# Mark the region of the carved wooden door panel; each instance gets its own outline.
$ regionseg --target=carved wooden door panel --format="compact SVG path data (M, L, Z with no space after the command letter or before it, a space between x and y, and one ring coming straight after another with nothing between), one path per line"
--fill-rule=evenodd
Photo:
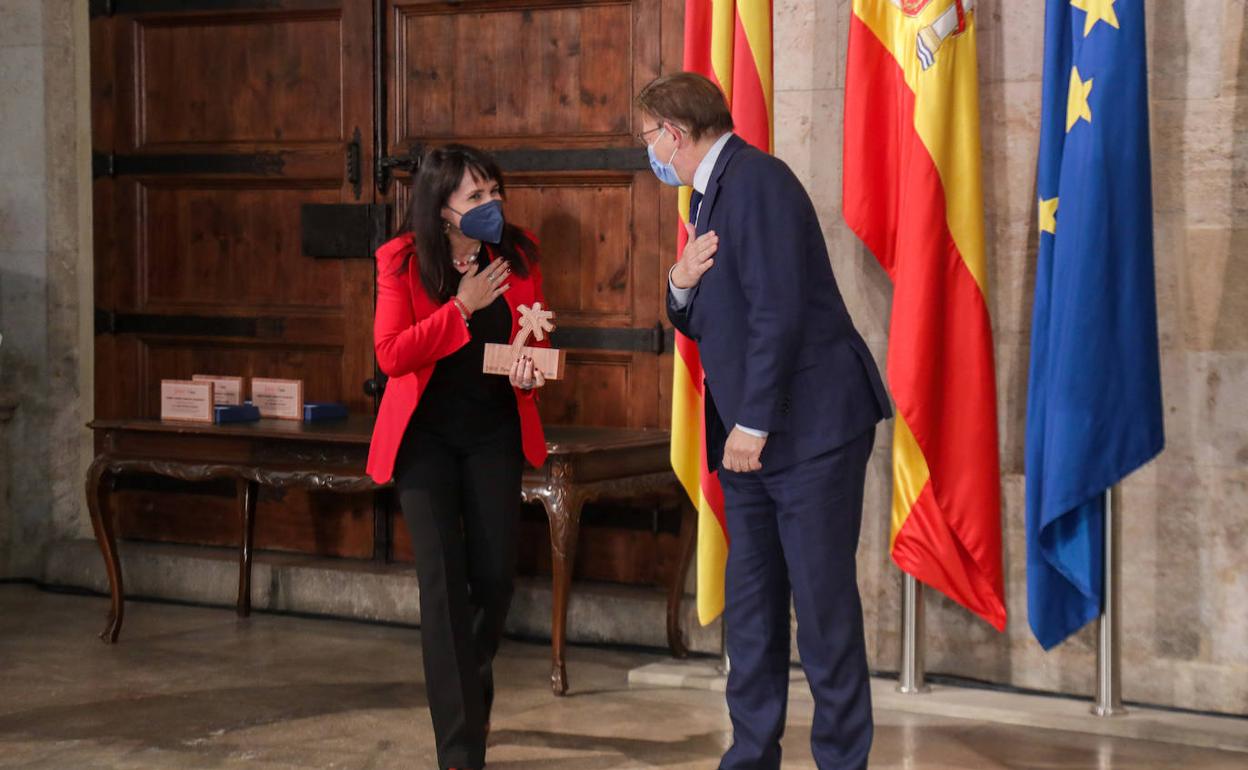
M361 389L374 370L371 339L373 272L371 260L315 259L302 255L299 207L308 203L372 202L373 73L373 9L370 0L232 0L228 2L141 0L91 3L96 277L96 412L99 417L158 417L159 380L202 373L303 379L306 399L341 401L357 412L371 410L373 401ZM373 555L372 499L290 493L261 499L256 545L352 556ZM118 497L123 534L202 543L230 543L237 537L229 487L216 495L141 481Z
M651 175L644 151L634 139L632 100L638 86L660 72L660 1L654 0L466 0L452 4L433 0L388 0L386 19L388 102L385 127L387 151L399 156L423 145L459 141L495 152L509 180L508 219L536 232L541 242L546 294L557 319L556 345L568 349L568 378L547 387L542 398L543 419L553 423L656 428L660 423L660 357L664 341L657 287L660 282L660 183ZM406 204L405 174L384 189L399 210Z

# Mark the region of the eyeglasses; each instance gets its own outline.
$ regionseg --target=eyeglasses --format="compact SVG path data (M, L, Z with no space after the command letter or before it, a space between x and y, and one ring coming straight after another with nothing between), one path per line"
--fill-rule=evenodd
M639 143L649 146L649 142L646 137L650 134L663 129L662 124L648 130L633 135Z

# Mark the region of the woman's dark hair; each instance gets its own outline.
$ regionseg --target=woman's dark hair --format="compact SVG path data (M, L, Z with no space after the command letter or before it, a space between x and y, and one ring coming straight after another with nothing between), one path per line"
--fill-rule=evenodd
M482 181L497 180L500 192L505 197L504 179L496 162L487 152L467 145L451 144L429 150L424 154L412 179L408 211L398 231L412 233L422 283L429 296L440 302L447 302L457 291L459 276L452 266L449 242L441 212L462 181L466 170ZM535 262L537 258L536 244L523 230L509 223L504 228L500 243L490 247L509 262L514 273L523 277L529 273L526 261ZM410 255L399 268L400 273L409 268Z

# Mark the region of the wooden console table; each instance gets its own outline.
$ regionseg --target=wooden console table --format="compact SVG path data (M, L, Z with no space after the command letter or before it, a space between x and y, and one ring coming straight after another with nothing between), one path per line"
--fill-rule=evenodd
M104 558L110 584L111 606L101 638L110 644L118 639L124 615L124 591L113 517L108 500L116 477L128 473L156 474L188 481L230 478L237 482L240 521L238 615L250 613L250 583L256 502L260 485L334 492L359 492L379 489L364 471L373 418L354 416L346 420L311 424L276 420L224 425L202 425L143 420L97 420L88 426L97 432L101 450L87 473L86 492L93 527ZM669 434L660 431L548 426L547 431L549 458L542 468L527 470L522 483L522 498L543 504L549 520L552 555L552 690L559 696L568 690L565 660L566 616L582 506L600 500L631 502L652 501L680 505L682 512L679 539L680 563L668 588L667 637L673 655L686 655L679 624L680 602L693 549L696 519L669 466Z

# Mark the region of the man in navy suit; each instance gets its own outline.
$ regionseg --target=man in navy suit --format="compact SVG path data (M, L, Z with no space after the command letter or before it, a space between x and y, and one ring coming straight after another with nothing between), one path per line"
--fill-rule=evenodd
M790 600L796 610L798 652L815 700L811 745L820 770L865 769L873 735L870 692L856 564L866 469L877 423L891 415L888 398L871 354L856 330L839 293L816 212L804 188L784 162L753 147L732 133L733 121L721 91L708 78L682 72L651 81L637 99L652 167L663 182L693 186L689 244L669 275L668 315L675 327L698 343L705 379L707 467L720 470L730 546L726 575L727 652L732 665L726 694L735 737L720 770L779 770L786 713L790 658Z

